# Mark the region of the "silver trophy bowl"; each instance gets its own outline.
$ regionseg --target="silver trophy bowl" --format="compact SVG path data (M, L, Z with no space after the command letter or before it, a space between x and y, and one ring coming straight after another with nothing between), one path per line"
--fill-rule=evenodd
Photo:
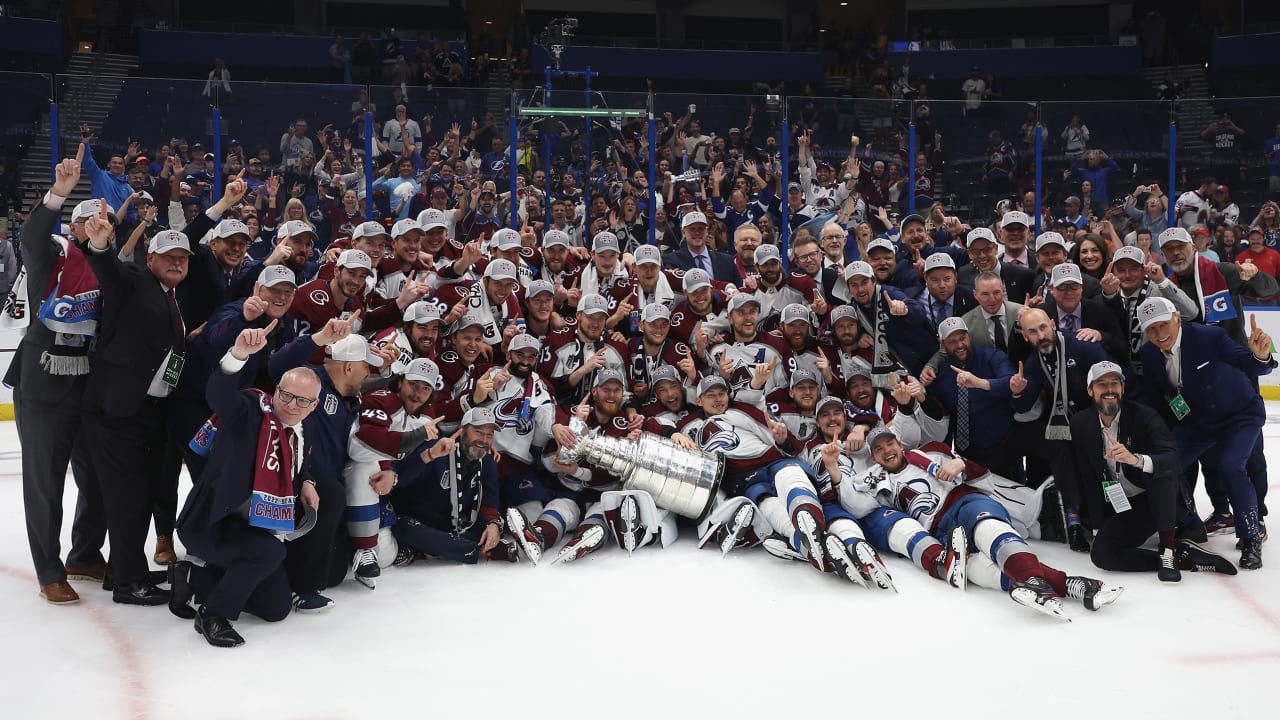
M572 453L575 460L583 460L621 476L625 490L648 492L657 506L685 517L699 520L710 510L723 473L723 460L722 456L684 449L662 436L646 432L637 440L604 436L597 433L581 434L575 447L570 452L562 449L561 453Z

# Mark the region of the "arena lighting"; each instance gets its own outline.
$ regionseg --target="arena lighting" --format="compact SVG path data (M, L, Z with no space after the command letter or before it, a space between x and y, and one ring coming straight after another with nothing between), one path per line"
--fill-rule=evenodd
M627 109L552 107L523 106L518 108L517 113L520 116L563 117L648 117L648 111L644 109Z

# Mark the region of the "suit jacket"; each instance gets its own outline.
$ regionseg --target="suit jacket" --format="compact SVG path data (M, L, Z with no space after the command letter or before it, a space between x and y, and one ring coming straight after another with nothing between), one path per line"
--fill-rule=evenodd
M963 285L958 285L951 299L952 303L951 316L962 317L970 311L978 306L971 287ZM935 329L944 317L933 318L932 313L935 309L940 311L941 309L931 296L927 287L914 294L914 299L918 302Z
M22 261L27 273L27 311L30 321L4 377L4 383L15 388L20 387L23 403L32 402L55 405L72 404L78 408L88 376L51 375L40 364L41 354L54 348L55 334L38 319L39 308L44 299L59 252L58 247L50 238L59 221L59 213L49 209L38 199L22 229L20 240Z
M1265 419L1265 407L1256 385L1258 377L1270 373L1277 364L1273 357L1268 363L1259 362L1248 348L1231 341L1224 329L1216 326L1185 323L1181 326L1180 356L1182 387L1180 391L1170 382L1165 366L1164 354L1150 342L1140 349L1145 378L1153 391L1151 400L1162 413L1168 410L1167 401L1181 393L1191 412L1173 425L1175 437L1181 441L1183 436L1190 437L1231 432L1240 424L1261 426Z
M209 379L206 392L207 401L219 418L218 431L205 467L196 479L177 520L176 527L183 542L189 551L206 560L221 558L228 548L222 547L222 525L227 522L248 523L241 511L252 492L262 412L258 398L249 391L240 391L241 373L228 374L216 368ZM304 429L303 458L300 471L293 476L294 493L299 492L302 484L310 475L311 451L315 443Z
M964 314L962 318L970 332L971 343L975 346L988 347L994 347L994 343L991 338L990 325L988 321L986 312L979 306L975 306ZM1003 307L1003 325L1007 344L1013 339L1017 325L1017 315L1023 305L1005 299Z
M1091 275L1082 272L1083 288L1083 299L1092 299L1101 295L1102 291L1100 281ZM1047 297L1051 297L1051 294L1047 293L1046 289L1048 281L1048 275L1041 269L1037 268L1032 283L1032 287L1031 294L1044 293Z
M1114 311L1103 303L1100 296L1099 300L1082 300L1080 309L1081 327L1098 330L1102 335L1102 346L1110 356L1123 365L1128 363L1131 354L1128 338L1128 324L1122 327ZM1051 294L1046 300L1043 308L1052 320L1058 323L1058 310Z
M1000 263L999 272L1005 285L1006 297L1020 303L1032 290L1036 273L1029 268L1008 263ZM971 264L961 266L957 268L958 283L974 287L977 276L980 272L977 267Z
M1005 441L1013 421L1009 381L1015 370L1004 353L990 347L974 346L971 351L968 361L962 364L950 358L944 358L937 370L937 377L928 389L928 394L940 401L952 417L951 432L953 436L956 428L957 387L956 374L952 369L953 364L991 382L991 390L972 389L968 392L970 423L970 449L988 449Z
M102 295L103 310L92 367L85 390L85 405L108 416L127 417L137 412L142 405L153 378L165 360L174 340L172 306L162 285L146 267L121 262L114 247L103 252L86 249L86 258L98 279Z
M1117 423L1112 426L1112 435L1133 453L1150 456L1154 471L1148 475L1140 467L1122 466L1125 479L1139 488L1151 489L1154 483L1171 483L1176 485L1183 466L1172 434L1165 423L1154 410L1140 403L1124 400ZM1084 502L1081 509L1087 522L1096 529L1114 511L1106 500L1102 484L1110 479L1103 456L1106 448L1096 407L1073 414L1070 423L1072 435L1071 444L1077 481ZM1172 508L1164 508L1165 512L1172 513Z
M710 256L713 271L711 274L713 278L725 282L732 283L736 286L741 286L743 279L739 271L734 256L717 251L708 249L707 251ZM664 267L672 269L688 270L701 267L695 261L687 247L683 247L664 256Z
M1059 341L1066 344L1068 411L1070 415L1093 406L1087 391L1087 376L1089 368L1095 363L1111 359L1099 344L1084 342L1058 334ZM1047 418L1052 410L1053 389L1049 384L1037 352L1033 351L1024 361L1024 375L1027 380L1027 387L1020 397L1015 399L1015 410L1019 412L1029 411L1039 396L1044 398L1042 418Z

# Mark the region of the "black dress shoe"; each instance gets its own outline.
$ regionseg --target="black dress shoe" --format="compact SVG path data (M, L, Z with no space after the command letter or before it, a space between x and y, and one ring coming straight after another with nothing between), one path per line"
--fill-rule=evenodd
M1177 541L1189 541L1195 543L1203 543L1207 542L1208 536L1204 523L1198 516L1192 514L1187 516L1181 525L1177 527L1175 535Z
M1088 529L1083 525L1078 523L1068 527L1068 540L1070 549L1077 552L1086 553L1090 552L1091 542L1091 538Z
M130 585L117 585L113 591L113 601L117 603L150 606L165 604L169 601L170 592L159 588L149 581L144 581Z
M188 577L194 566L189 561L177 561L168 567L168 583L170 587L170 597L168 603L168 607L171 613L180 619L194 619L197 614L195 609L190 606L189 602L193 594Z
M245 641L235 630L230 621L223 617L207 612L204 606L201 606L194 620L195 630L206 639L209 644L216 647L234 647L243 645Z
M1261 551L1262 541L1256 538L1244 541L1241 550L1241 556L1239 564L1240 569L1253 570L1262 568Z

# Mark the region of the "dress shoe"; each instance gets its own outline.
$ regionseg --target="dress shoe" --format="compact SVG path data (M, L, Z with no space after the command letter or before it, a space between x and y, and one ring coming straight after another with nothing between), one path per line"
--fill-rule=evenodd
M193 591L188 578L193 566L189 561L179 561L170 565L168 571L168 583L170 587L170 594L168 605L170 612L177 617L183 619L195 619L197 612L189 604Z
M107 566L105 562L88 565L67 565L66 569L68 581L77 581L97 583L103 582L107 571Z
M161 535L157 537L153 558L154 562L160 565L169 565L177 560L171 535Z
M147 606L166 604L171 596L169 591L161 589L148 580L129 585L122 585L116 584L113 593L113 601L117 603Z
M1197 543L1205 543L1208 539L1208 535L1202 522L1197 518L1193 521L1187 523L1177 528L1175 537L1179 541L1187 541Z
M1262 541L1258 538L1254 538L1249 540L1244 541L1241 551L1241 557L1239 563L1240 569L1253 570L1262 568L1261 551Z
M65 605L78 603L80 599L78 595L72 587L65 581L59 581L42 585L40 591L40 596L49 603L55 605Z
M167 570L154 570L148 572L148 583L155 585L163 584L167 582ZM113 575L109 565L108 565L102 579L102 589L105 591L114 591L115 585Z
M235 630L230 621L223 617L207 612L203 605L195 615L194 622L195 630L206 639L209 644L216 647L236 647L244 644L244 639Z
M1091 545L1091 532L1083 525L1078 523L1068 527L1068 542L1071 550L1083 553L1089 553Z

